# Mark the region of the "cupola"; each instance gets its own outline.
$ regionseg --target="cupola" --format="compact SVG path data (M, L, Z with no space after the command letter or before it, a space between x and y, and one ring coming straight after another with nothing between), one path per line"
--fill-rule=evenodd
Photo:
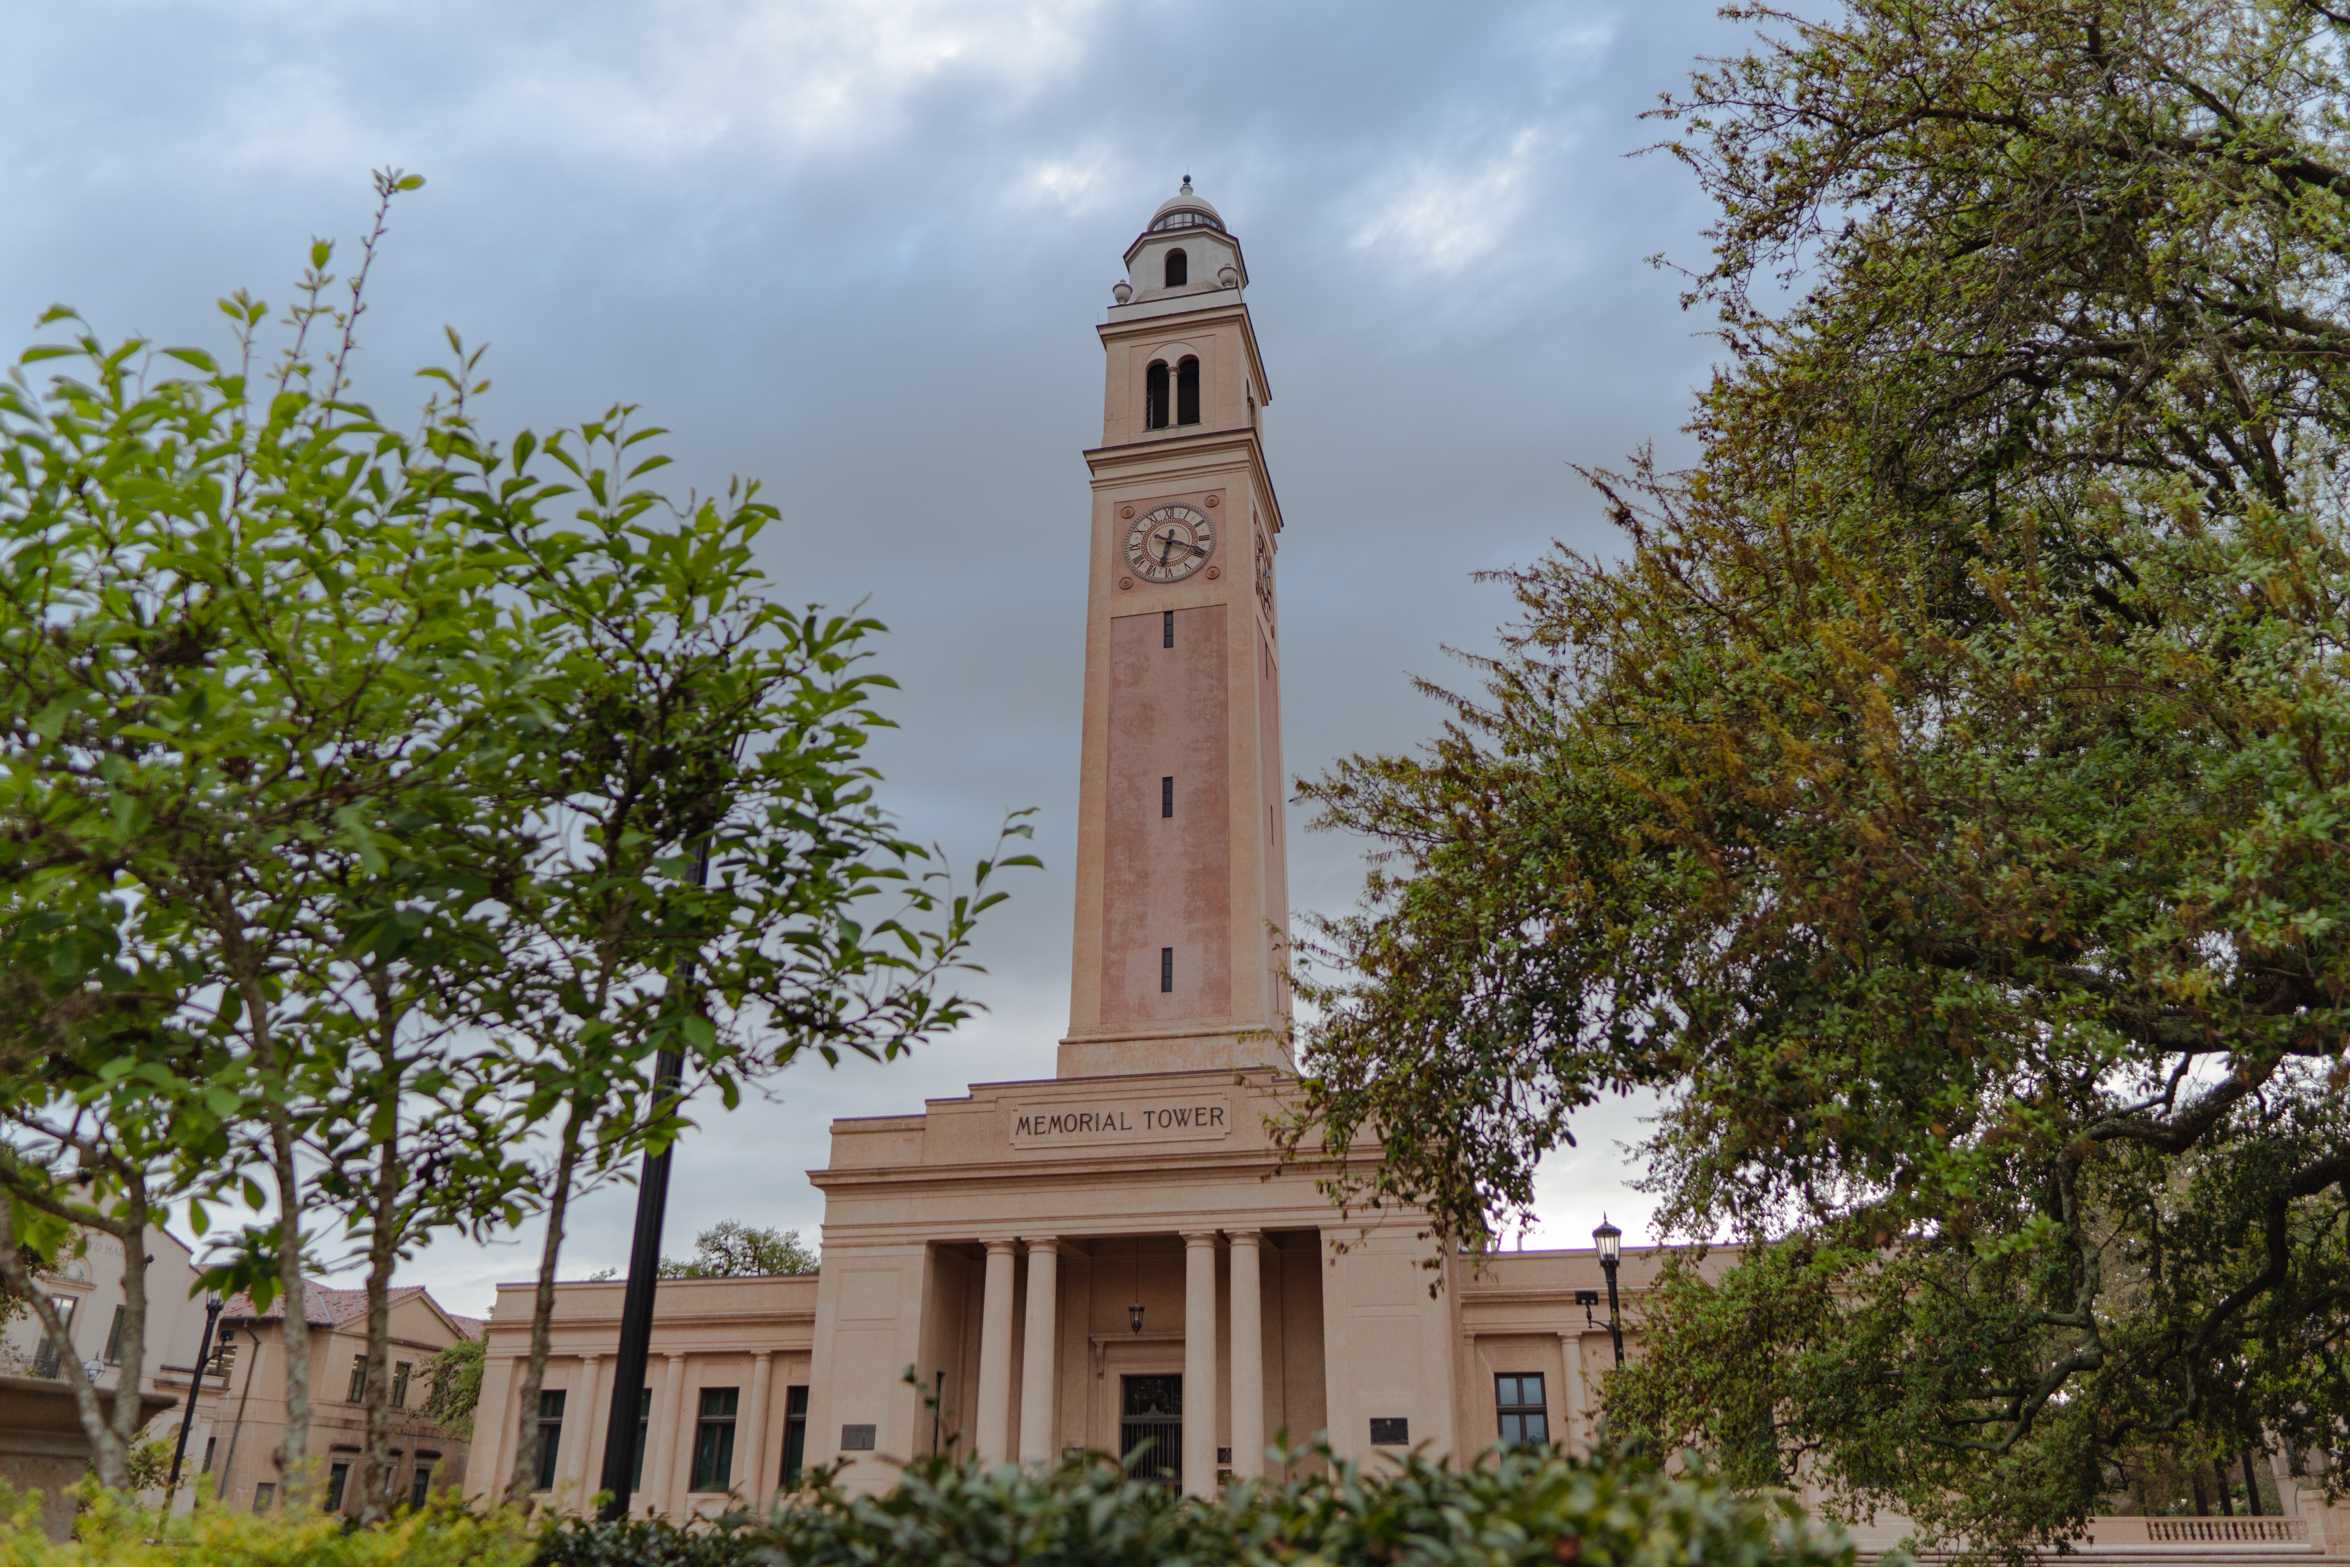
M1238 240L1230 233L1215 206L1196 193L1187 173L1177 193L1159 206L1124 255L1128 274L1112 290L1117 307L1132 307L1175 297L1238 291L1246 285L1246 270Z

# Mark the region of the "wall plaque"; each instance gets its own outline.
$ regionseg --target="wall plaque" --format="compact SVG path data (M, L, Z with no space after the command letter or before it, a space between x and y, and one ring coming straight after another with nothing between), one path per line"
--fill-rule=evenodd
M1369 1421L1370 1441L1373 1446L1409 1446L1408 1417L1371 1417Z
M840 1450L844 1452L869 1452L875 1450L877 1425L869 1424L844 1424L841 1433Z
M1173 1143L1222 1141L1230 1137L1237 1117L1229 1094L1210 1090L1185 1094L1128 1095L1109 1093L1093 1099L1014 1102L1007 1107L1007 1137L1012 1148L1044 1148L1070 1146L1123 1146L1141 1151Z

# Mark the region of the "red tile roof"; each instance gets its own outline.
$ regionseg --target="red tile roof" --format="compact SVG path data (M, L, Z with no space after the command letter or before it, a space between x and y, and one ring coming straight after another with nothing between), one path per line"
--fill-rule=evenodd
M363 1319L368 1305L364 1288L340 1288L305 1279L304 1302L306 1323L316 1327L338 1327ZM266 1310L257 1311L248 1295L241 1293L231 1296L223 1307L223 1319L254 1321L280 1321L285 1317L285 1298L280 1294ZM468 1336L479 1336L481 1325L474 1319L457 1317L443 1310L424 1286L396 1286L387 1291L387 1305L393 1306L422 1295L441 1315Z

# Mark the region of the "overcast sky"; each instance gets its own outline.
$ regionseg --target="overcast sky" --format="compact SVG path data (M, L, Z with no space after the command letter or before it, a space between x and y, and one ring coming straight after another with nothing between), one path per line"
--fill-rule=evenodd
M19 6L8 23L11 110L0 126L0 321L11 356L53 299L78 305L103 334L209 341L213 299L240 285L282 304L310 235L353 238L368 212L368 170L391 163L430 179L397 207L366 323L362 395L394 405L448 323L491 347L491 426L547 428L628 399L672 429L678 486L756 475L785 514L763 552L780 598L869 605L891 628L883 666L905 685L880 754L888 801L912 831L974 858L1006 807L1035 805L1045 872L1020 878L983 938L989 1016L911 1062L788 1072L777 1103L708 1110L677 1156L669 1250L722 1217L815 1231L821 1206L800 1172L823 1161L831 1116L905 1111L974 1082L1050 1075L1066 1013L1088 492L1081 450L1100 439L1100 320L1126 244L1187 171L1247 246L1253 311L1273 389L1267 444L1287 523L1281 559L1287 764L1307 776L1348 752L1409 748L1435 725L1407 677L1449 673L1442 646L1485 646L1509 606L1471 573L1532 559L1552 541L1612 545L1570 463L1611 463L1650 439L1668 456L1714 348L1651 256L1697 261L1707 214L1687 174L1664 156L1627 157L1660 132L1637 115L1738 36L1701 0L1455 5L923 0L639 0L639 4L125 3ZM1646 1214L1616 1144L1638 1128L1628 1110L1585 1122L1582 1148L1545 1166L1543 1243L1584 1245L1604 1206L1639 1239ZM531 1272L536 1232L503 1247L439 1246L410 1270L455 1310L486 1310L492 1284ZM1293 824L1291 890L1298 911L1344 909L1357 895L1362 845ZM570 1276L625 1260L632 1190L588 1198L565 1256Z

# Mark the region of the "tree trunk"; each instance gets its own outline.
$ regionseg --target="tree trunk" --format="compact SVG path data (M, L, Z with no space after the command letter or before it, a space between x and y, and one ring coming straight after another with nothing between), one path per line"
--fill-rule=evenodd
M364 1390L366 1424L361 1469L361 1520L369 1523L389 1515L392 1492L389 1313L388 1296L392 1273L398 1262L399 1164L396 1135L378 1144L376 1176L372 1197L366 1292L368 1367ZM397 1076L389 1078L387 1111L397 1116Z
M2230 1487L2223 1464L2215 1458L2211 1463L2213 1477L2216 1483L2217 1500L2222 1516L2233 1517L2234 1511Z
M2194 1504L2195 1515L2199 1517L2208 1516L2210 1510L2205 1479L2200 1465L2189 1464L2189 1475Z
M549 1347L556 1270L563 1238L567 1203L578 1162L584 1107L575 1101L569 1108L559 1145L555 1178L549 1196L546 1228L535 1289L530 1344L516 1403L521 1429L506 1489L506 1500L519 1504L535 1489L541 1444L536 1412Z
M148 1311L146 1233L150 1213L145 1182L134 1173L127 1178L127 1202L123 1228L118 1236L123 1250L123 1327L116 1354L116 1388L113 1396L111 1430L125 1456L135 1442L140 1424L140 1399Z
M311 1410L305 1282L302 1274L301 1179L295 1157L295 1140L290 1115L281 1107L271 1107L270 1116L271 1161L280 1210L279 1282L283 1309L283 1339L286 1362L285 1383L286 1423L280 1455L282 1493L289 1509L308 1502L314 1479L307 1467Z
M2247 1489L2246 1511L2249 1515L2258 1516L2262 1513L2262 1500L2253 1448L2247 1445L2241 1452L2242 1469Z
M314 1486L307 1459L311 1410L305 1282L302 1272L303 1185L296 1157L297 1133L292 1108L280 1094L292 1091L292 1075L280 1057L270 1005L238 925L231 919L225 926L228 956L237 974L256 1066L274 1080L279 1092L262 1095L262 1115L268 1131L269 1161L279 1206L278 1278L283 1316L286 1422L279 1457L282 1502L287 1508L306 1507Z
M368 1369L364 1389L365 1426L359 1516L364 1523L387 1517L392 1505L391 1417L389 1391L391 1384L388 1295L399 1252L402 1163L399 1156L398 1118L403 1066L397 1053L398 1018L379 987L376 995L380 1073L375 1109L379 1132L374 1183L368 1202L370 1221L366 1291Z

